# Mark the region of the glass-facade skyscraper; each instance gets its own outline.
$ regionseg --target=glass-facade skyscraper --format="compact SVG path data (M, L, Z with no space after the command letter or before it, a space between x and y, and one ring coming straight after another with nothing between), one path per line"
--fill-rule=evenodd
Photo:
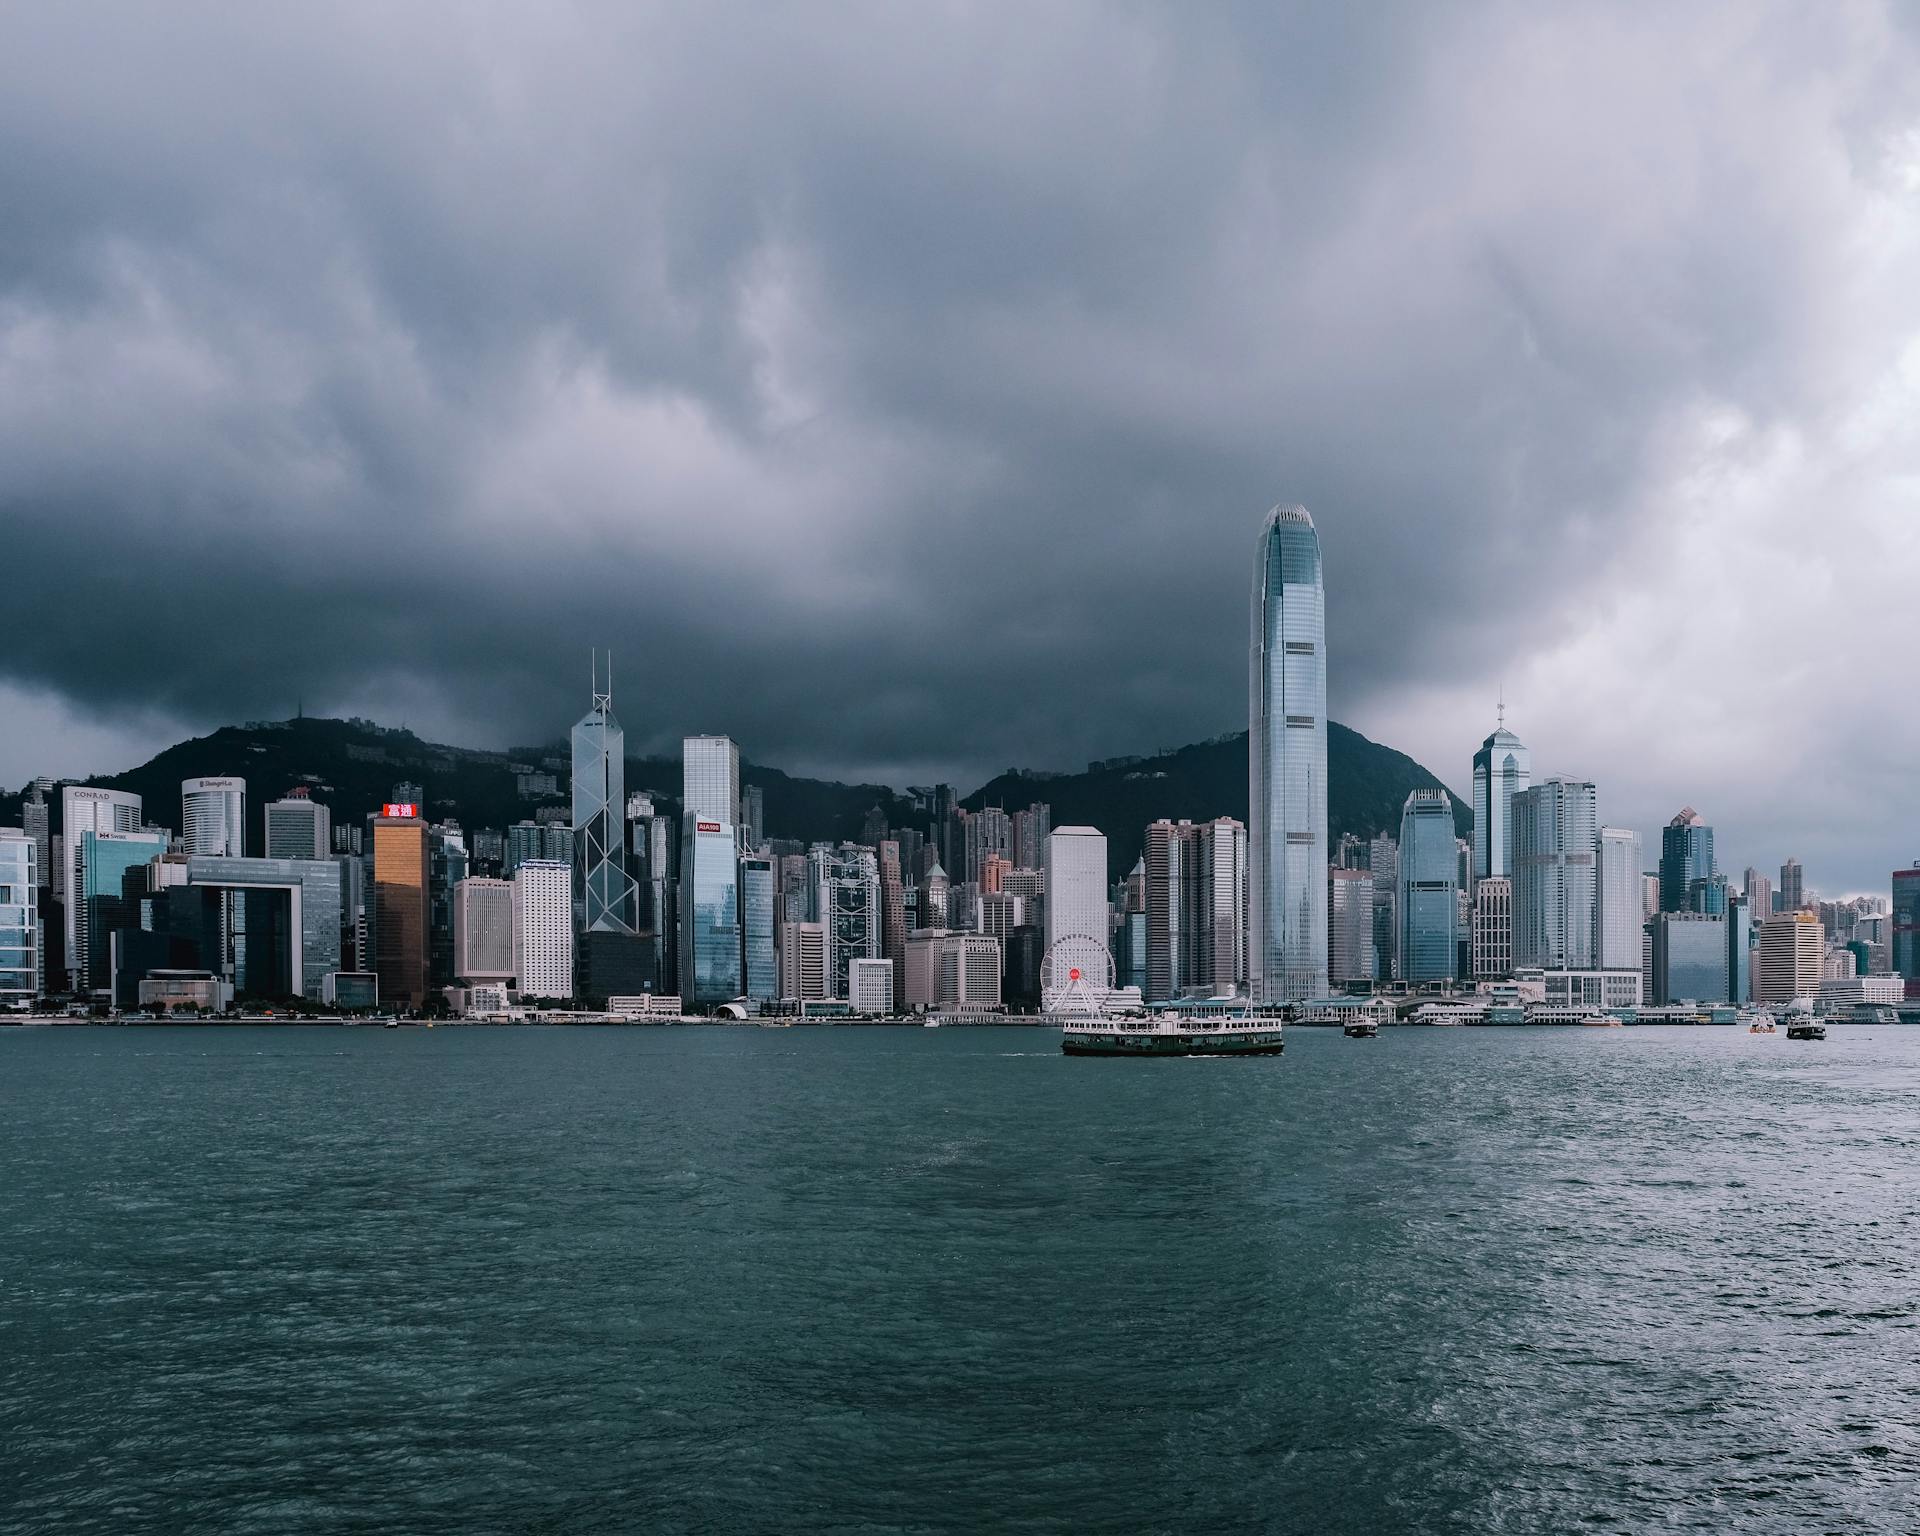
M1249 989L1256 1003L1283 1003L1324 995L1327 990L1327 747L1324 594L1320 547L1313 521L1304 506L1282 504L1270 512L1257 542L1251 605L1249 743L1250 804L1248 856ZM1453 856L1449 821L1448 856Z
M1413 984L1454 980L1458 962L1458 852L1451 799L1443 790L1415 790L1404 804L1399 843L1398 951L1400 980Z
M1474 755L1472 770L1472 880L1513 875L1512 797L1530 787L1530 753L1515 734L1505 728L1504 719Z
M1659 869L1659 898L1661 912L1684 912L1690 910L1691 891L1694 880L1710 880L1715 872L1713 830L1692 807L1682 809L1662 831L1662 845Z
M756 1001L773 1001L780 995L775 938L774 910L775 902L772 861L765 856L749 855L740 859L739 892L743 957L743 991L747 997Z
M1597 800L1593 783L1553 776L1513 797L1511 820L1513 836L1513 959L1516 967L1588 969L1595 965Z
M31 1002L40 992L40 951L37 916L38 864L39 852L34 834L24 829L0 828L0 1004Z
M683 778L680 881L677 921L679 989L688 1006L709 1007L745 996L738 829L739 793L738 749L726 736L690 736L683 739Z
M572 802L575 930L632 934L636 931L636 886L627 869L624 775L624 733L611 709L610 675L607 692L599 691L597 673L589 711L575 726L571 734Z
M743 995L743 947L741 939L737 857L734 828L724 822L688 817L683 852L679 931L681 953L680 982L683 999L689 1006L709 1006L738 999Z

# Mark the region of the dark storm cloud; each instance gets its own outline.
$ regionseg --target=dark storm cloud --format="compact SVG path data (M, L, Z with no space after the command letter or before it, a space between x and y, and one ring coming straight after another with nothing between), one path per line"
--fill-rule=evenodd
M1762 430L1828 419L1883 359L1855 344L1863 189L1913 121L1913 45L1878 8L1666 12L1618 7L468 8L28 9L10 18L0 77L0 511L10 563L39 573L0 675L20 695L189 723L349 707L490 743L551 735L580 709L586 648L613 646L630 739L664 749L685 729L731 730L757 759L840 773L958 776L1176 743L1243 721L1246 568L1261 513L1282 497L1313 507L1327 548L1335 710L1412 749L1464 755L1477 728L1375 718L1410 687L1491 689L1519 648L1552 650L1644 571L1682 463L1679 426L1711 406Z

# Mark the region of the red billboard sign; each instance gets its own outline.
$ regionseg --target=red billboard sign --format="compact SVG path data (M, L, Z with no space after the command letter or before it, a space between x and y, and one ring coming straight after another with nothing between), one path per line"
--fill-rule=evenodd
M722 831L722 823L702 820L697 822L697 831L701 833L718 833Z
M382 816L386 818L415 818L418 814L418 803L405 802L403 803L385 803L382 808Z

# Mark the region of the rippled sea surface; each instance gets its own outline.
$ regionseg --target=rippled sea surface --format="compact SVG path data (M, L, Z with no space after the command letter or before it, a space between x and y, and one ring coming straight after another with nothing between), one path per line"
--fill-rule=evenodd
M0 1531L49 1531L1497 1531L1911 1532L1920 1529L1920 1029L1835 1029L1823 1045L1714 1030L1391 1030L1372 1043L1300 1029L1277 1061L1067 1061L1051 1032L1011 1029L33 1029L0 1031Z

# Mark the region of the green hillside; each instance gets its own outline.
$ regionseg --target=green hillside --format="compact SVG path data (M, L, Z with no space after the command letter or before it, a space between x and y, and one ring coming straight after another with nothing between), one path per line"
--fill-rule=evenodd
M182 779L218 775L242 776L248 783L250 853L262 833L260 807L300 784L331 808L336 824L349 824L376 810L403 783L419 785L432 819L453 818L466 828L502 828L546 805L566 804L568 777L563 743L493 752L426 742L409 732L357 721L304 718L228 728L172 746L137 768L87 782L140 793L153 821L178 828ZM1246 738L1241 732L1148 758L1118 760L1069 775L1009 771L964 798L970 809L994 803L1012 810L1039 799L1051 804L1053 825L1088 823L1108 833L1112 867L1123 873L1139 852L1145 826L1155 818L1246 817L1248 809ZM890 787L799 778L761 765L744 764L742 780L763 790L767 835L803 841L857 839L868 809L878 802L894 825L914 824L909 802ZM1414 761L1334 722L1329 740L1330 824L1332 835L1397 830L1401 804L1413 787L1436 787L1440 781ZM677 759L628 758L627 787L651 792L677 811L681 772ZM551 795L521 793L518 771L553 773L557 791ZM0 799L0 819L17 824L18 795ZM1454 810L1463 835L1469 824L1468 808L1456 797Z
M1052 825L1089 824L1108 834L1109 864L1117 877L1132 866L1142 847L1145 827L1156 818L1203 820L1227 815L1245 821L1249 812L1248 743L1243 731L1147 758L1114 760L1074 774L1039 774L1010 770L965 798L968 809L997 804L1011 810L1039 800L1050 805ZM1328 722L1329 840L1348 833L1369 837L1385 830L1397 837L1402 808L1409 792L1418 788L1447 788L1434 774L1406 755L1381 745L1336 722ZM1451 789L1458 835L1471 833L1471 808Z

